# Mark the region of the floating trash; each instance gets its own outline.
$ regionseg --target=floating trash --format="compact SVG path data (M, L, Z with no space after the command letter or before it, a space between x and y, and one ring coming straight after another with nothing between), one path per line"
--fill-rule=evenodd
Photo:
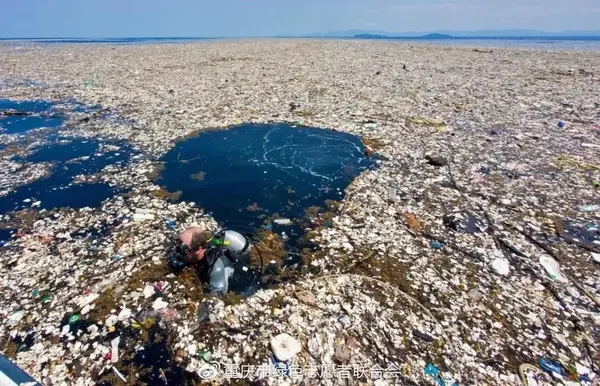
M484 231L487 226L486 222L479 218L471 212L466 210L464 211L456 212L444 216L443 220L443 224L452 230L472 234L479 233Z
M539 365L541 369L548 373L560 375L560 376L565 377L568 375L563 365L560 363L556 361L551 359L541 358L539 361Z
M433 242L432 240L430 244L432 248L438 250L443 248L443 244L439 242L434 240Z
M11 326L16 326L21 320L25 315L25 311L21 310L14 313L8 317L8 325Z
M589 248L600 248L600 231L596 223L583 223L578 221L566 220L563 223L563 229L561 229L559 233L562 238L570 242Z
M577 207L577 210L583 212L593 212L600 211L600 205L583 205Z
M510 265L509 263L506 259L502 258L496 258L491 261L491 266L494 271L500 275L505 276L507 276L510 272Z
M283 333L276 336L271 339L270 344L271 348L276 359L279 361L285 362L291 359L302 350L301 344L293 337L286 333Z

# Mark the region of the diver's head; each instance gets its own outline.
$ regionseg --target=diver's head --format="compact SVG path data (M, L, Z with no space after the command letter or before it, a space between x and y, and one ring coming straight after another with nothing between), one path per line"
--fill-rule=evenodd
M179 237L180 244L178 246L179 253L187 263L192 263L199 262L205 257L205 253L208 246L211 235L203 230L199 227L189 227Z

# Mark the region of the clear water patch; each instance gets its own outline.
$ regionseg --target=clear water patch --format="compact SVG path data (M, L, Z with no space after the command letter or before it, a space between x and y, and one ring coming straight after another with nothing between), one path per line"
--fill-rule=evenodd
M64 117L61 112L55 109L56 104L52 102L39 100L40 101L17 101L0 99L0 134L22 134L34 129L43 128L59 128L64 122Z
M0 247L4 246L5 244L11 240L15 232L15 230L11 229L0 229Z
M163 157L165 168L158 182L171 191L182 191L181 199L194 202L213 214L216 220L228 228L242 232L253 232L260 228L268 217L278 214L280 218L290 219L292 225L305 216L305 210L312 206L325 207L325 200L341 200L344 190L355 177L375 164L374 159L364 156L364 147L359 137L331 130L292 126L287 124L266 124L254 125L246 124L223 130L208 131L179 143ZM272 223L274 229L298 236L299 228L288 225Z
M115 189L104 183L72 184L74 176L98 173L107 165L127 162L132 154L130 146L123 142L108 142L100 140L67 139L60 136L68 116L85 124L92 119L116 119L114 114L97 106L88 107L76 101L68 100L55 101L33 100L18 101L2 99L0 103L0 133L8 144L0 148L0 156L26 168L35 164L51 165L49 172L43 177L15 188L0 198L0 213L28 208L49 209L63 207L79 208L96 206L116 193ZM31 143L44 143L32 149ZM49 128L49 131L33 131L42 128ZM10 155L14 153L28 155Z
M8 194L0 198L0 213L32 207L42 209L48 209L64 207L77 208L98 206L103 200L111 197L116 193L115 189L104 183L80 184L73 184L72 180L76 175L98 173L106 166L114 164L124 164L130 159L132 152L130 146L124 143L105 142L98 140L64 139L59 137L35 150L25 158L15 157L14 161L26 163L51 163L52 167L48 175L33 182L19 187ZM103 149L102 145L113 145L107 150Z

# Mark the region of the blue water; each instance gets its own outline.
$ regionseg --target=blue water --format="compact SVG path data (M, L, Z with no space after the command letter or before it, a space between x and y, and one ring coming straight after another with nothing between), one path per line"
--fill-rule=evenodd
M432 45L479 47L548 49L553 50L600 50L600 36L591 36L553 37L549 36L537 37L499 37L455 37L447 39L430 39L414 37L396 37L376 40L393 40ZM74 43L97 44L151 44L174 43L184 43L223 39L223 38L181 37L141 37L139 38L43 38L21 39L0 39L0 43L3 42L13 44L25 43L58 44ZM356 38L310 38L314 39L331 39L352 40ZM282 39L298 39L293 37L278 37Z
M0 247L4 245L6 242L10 241L14 233L14 230L12 229L0 229Z
M16 101L0 99L0 134L21 134L34 129L45 127L56 128L63 124L63 120L57 111L53 111L54 103L46 101ZM33 114L25 116L21 115L2 116L2 113L8 111L25 112Z
M291 126L286 124L270 124L252 125L246 124L223 130L209 131L179 143L163 157L165 168L158 182L170 191L182 191L181 200L194 202L213 214L216 220L229 228L243 232L252 232L260 228L266 217L278 213L280 217L297 220L303 217L306 209L311 206L325 207L325 199L340 200L343 196L343 191L358 174L375 164L373 159L365 157L362 143L358 137L330 130ZM200 172L206 173L199 180L191 177ZM254 204L259 207L259 211L251 211L247 208ZM277 229L286 230L284 225Z
M41 162L65 162L77 158L86 156L94 153L98 148L98 143L95 141L91 141L77 140L79 141L67 142L59 142L50 146L45 146L40 148L32 154L26 157L25 161L40 163Z
M59 129L64 119L62 113L67 105L73 111L90 113L98 111L99 107L86 108L79 104L72 102L26 101L0 100L0 111L18 111L36 114L24 116L10 116L0 119L3 134L22 134L21 141L26 140L30 130L50 126L56 129L45 135L46 144L33 149L26 157L14 156L12 161L24 163L52 163L51 171L49 175L22 186L0 198L0 213L28 208L36 201L41 201L38 209L48 209L64 207L76 208L97 206L104 200L113 196L117 191L105 183L71 184L74 177L81 174L93 174L102 170L105 166L113 164L122 164L128 161L133 152L128 144L95 140L69 139L60 137ZM120 146L119 150L104 152L99 151L102 143Z
M51 143L41 147L22 161L38 163L43 162L52 162L53 166L50 175L18 188L6 196L0 198L0 213L28 208L36 201L41 201L39 209L48 209L64 207L78 208L97 206L104 200L113 196L117 191L105 183L71 184L74 177L80 174L92 174L101 171L105 166L113 164L122 164L128 161L132 153L131 149L121 142L119 150L101 153L97 152L100 141L92 140L73 140L67 143L58 142Z

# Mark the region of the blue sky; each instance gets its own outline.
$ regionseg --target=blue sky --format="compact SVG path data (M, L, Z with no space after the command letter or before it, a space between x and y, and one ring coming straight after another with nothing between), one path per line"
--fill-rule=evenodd
M548 31L600 29L600 0L295 0L216 0L212 1L198 0L0 0L0 37L102 37L177 36L254 36L301 35L309 33L355 29L401 32L431 32L439 30L525 29L539 29Z

